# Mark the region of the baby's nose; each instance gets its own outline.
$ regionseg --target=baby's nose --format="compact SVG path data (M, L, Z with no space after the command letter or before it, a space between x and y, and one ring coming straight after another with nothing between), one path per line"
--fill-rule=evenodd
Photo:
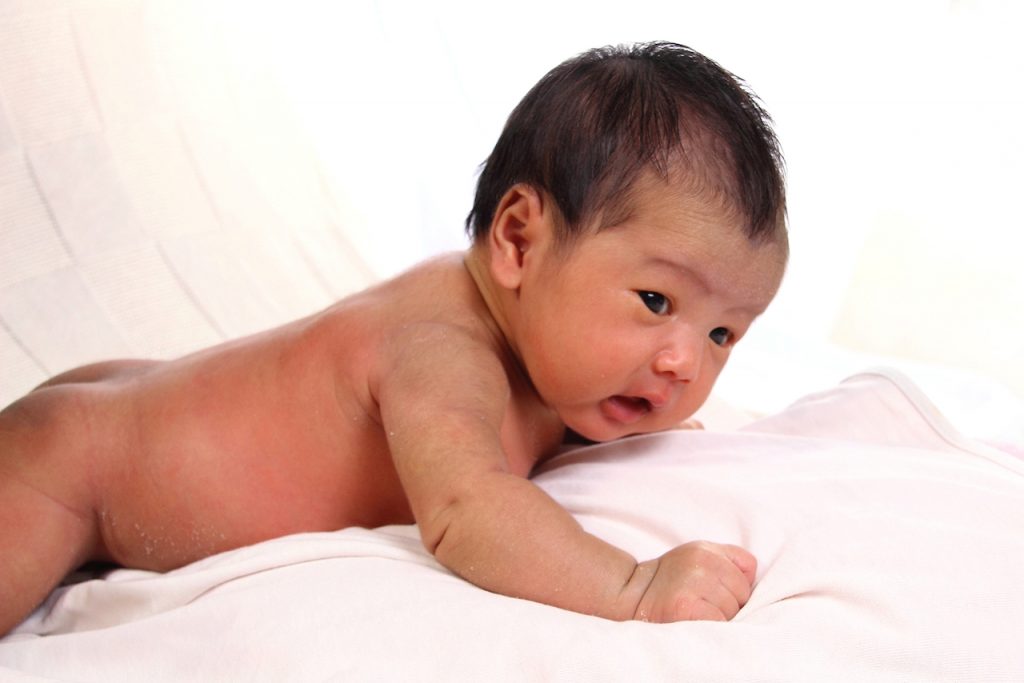
M701 364L703 347L699 341L688 335L675 339L670 345L663 349L655 356L654 369L657 374L667 376L677 381L688 383L695 379L699 373Z

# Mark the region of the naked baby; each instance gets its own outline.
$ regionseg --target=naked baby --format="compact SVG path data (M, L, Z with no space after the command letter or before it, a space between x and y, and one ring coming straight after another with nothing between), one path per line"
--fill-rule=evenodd
M643 562L587 533L527 476L568 437L602 441L674 427L702 406L733 347L776 294L788 255L781 156L766 113L732 75L683 45L658 43L590 51L561 64L543 78L514 110L481 173L468 227L473 242L466 252L438 257L302 320L170 361L121 360L88 365L56 376L0 413L0 635L14 627L72 570L91 559L162 572L223 551L287 534L416 522L426 548L448 569L487 590L617 620L731 619L750 596L757 562L741 547L695 540Z

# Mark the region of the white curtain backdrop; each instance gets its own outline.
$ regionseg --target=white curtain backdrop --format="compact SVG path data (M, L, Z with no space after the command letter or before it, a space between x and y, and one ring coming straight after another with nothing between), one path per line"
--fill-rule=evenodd
M54 372L97 358L125 355L167 357L303 315L376 278L386 277L433 253L466 247L462 224L470 206L476 174L512 108L534 82L557 63L595 45L666 39L691 45L746 80L772 113L788 162L791 262L778 300L736 352L719 388L728 389L731 376L769 366L766 357L810 358L815 349L846 349L936 363L987 375L1024 394L1024 270L1019 266L1024 226L1018 198L1024 185L1023 4L1015 0L868 0L841 3L792 0L632 0L521 0L513 3L389 0L0 0L0 398L16 396ZM765 379L784 399L839 379L808 366L809 387L785 378Z
M1024 179L1024 98L1021 93L1024 52L1018 34L1024 23L1022 4L1008 0L867 0L855 3L741 0L715 2L638 0L630 3L528 0L515 3L366 1L268 5L264 14L241 12L257 23L319 151L362 227L361 247L378 274L387 275L432 252L463 247L462 222L470 204L476 167L486 157L511 107L544 72L572 54L602 44L662 39L689 44L748 81L774 116L788 162L792 258L783 291L752 338L794 344L834 341L865 350L970 366L1024 387L1024 370L1006 370L1006 360L1024 352L1024 277L1018 264L1024 226L1018 199Z

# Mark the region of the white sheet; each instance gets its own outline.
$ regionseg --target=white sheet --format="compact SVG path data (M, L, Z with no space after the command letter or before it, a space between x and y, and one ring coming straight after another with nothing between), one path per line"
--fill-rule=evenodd
M292 536L223 554L164 575L121 569L100 580L61 589L15 633L0 642L0 679L85 681L154 680L613 680L1023 680L1024 665L1018 627L1024 620L1024 595L1017 585L1024 572L1024 462L958 435L913 385L899 375L882 372L861 375L735 432L672 432L571 451L551 461L535 479L593 532L644 558L695 537L742 544L759 558L758 580L750 602L731 623L614 623L485 592L449 574L421 549L414 526Z

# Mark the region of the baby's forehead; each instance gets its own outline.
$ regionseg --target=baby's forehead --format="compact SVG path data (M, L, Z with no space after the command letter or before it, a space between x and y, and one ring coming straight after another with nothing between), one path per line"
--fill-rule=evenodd
M788 245L784 225L773 234L752 238L745 219L726 198L704 191L694 192L692 187L648 180L632 195L629 210L621 213L621 218L589 234L596 236L605 231L616 234L614 249L619 250L619 256L632 262L637 271L668 278L680 278L697 283L698 290L725 294L731 299L749 301L749 307L762 308L768 304L778 290L788 257Z
M688 213L696 211L706 215L714 214L723 221L749 226L749 218L735 194L732 184L720 181L720 176L680 158L675 158L664 169L653 163L639 170L631 180L613 192L599 191L594 194L595 203L591 225L599 229L622 222L636 215L657 211L682 211Z

